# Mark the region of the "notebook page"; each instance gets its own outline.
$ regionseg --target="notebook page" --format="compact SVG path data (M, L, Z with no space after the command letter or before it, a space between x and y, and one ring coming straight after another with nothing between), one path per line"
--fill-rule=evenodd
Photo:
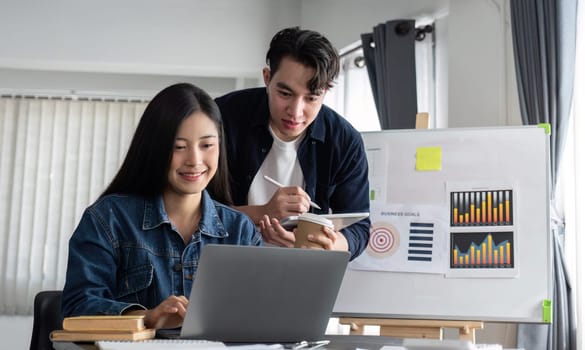
M95 343L99 350L163 350L167 349L171 350L210 349L227 348L222 342L218 342L202 340L174 339L148 339L150 340L136 341L96 341Z
M283 348L281 344L256 344L234 345L227 346L221 342L203 340L181 339L148 339L150 340L136 341L96 341L95 344L100 350L191 350L228 348L238 350L258 350L281 349Z

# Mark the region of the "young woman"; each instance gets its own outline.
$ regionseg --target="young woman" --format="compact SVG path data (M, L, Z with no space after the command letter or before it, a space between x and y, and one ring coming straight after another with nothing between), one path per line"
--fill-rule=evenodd
M164 89L150 102L140 120L124 162L110 185L95 203L86 209L69 243L69 255L62 307L64 316L107 314L144 314L146 325L151 328L174 328L182 324L202 247L208 243L251 245L262 245L261 236L247 216L227 206L231 204L222 121L218 107L210 96L202 90L190 84L176 84Z

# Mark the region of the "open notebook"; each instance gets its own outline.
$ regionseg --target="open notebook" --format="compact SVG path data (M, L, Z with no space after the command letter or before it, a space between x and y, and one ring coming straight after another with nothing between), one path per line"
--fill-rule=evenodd
M200 340L165 339L152 339L150 340L137 342L121 341L97 341L95 344L99 350L159 350L163 349L182 350L209 349L227 348L227 346L221 342L215 342Z
M331 220L336 231L340 231L340 230L369 216L369 212L359 212L355 213L345 213L329 214L325 214L319 215L325 218ZM280 220L280 224L287 230L291 230L297 226L298 216L289 216Z

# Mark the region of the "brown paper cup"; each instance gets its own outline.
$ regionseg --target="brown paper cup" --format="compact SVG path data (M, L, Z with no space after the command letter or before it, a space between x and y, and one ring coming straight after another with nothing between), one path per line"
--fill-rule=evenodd
M298 217L298 221L297 226L295 233L295 248L322 248L322 246L318 244L310 242L306 239L309 234L318 235L325 235L322 230L322 227L325 226L333 228L333 224L331 221L316 214L308 213L304 213Z

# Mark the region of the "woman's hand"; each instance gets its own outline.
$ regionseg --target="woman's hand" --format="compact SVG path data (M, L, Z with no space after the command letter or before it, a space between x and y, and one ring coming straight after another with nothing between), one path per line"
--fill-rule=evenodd
M133 310L124 314L135 315L145 315L144 321L147 328L161 329L174 328L180 327L182 324L187 310L188 300L185 296L178 296L172 295L166 299L153 309L149 310Z

